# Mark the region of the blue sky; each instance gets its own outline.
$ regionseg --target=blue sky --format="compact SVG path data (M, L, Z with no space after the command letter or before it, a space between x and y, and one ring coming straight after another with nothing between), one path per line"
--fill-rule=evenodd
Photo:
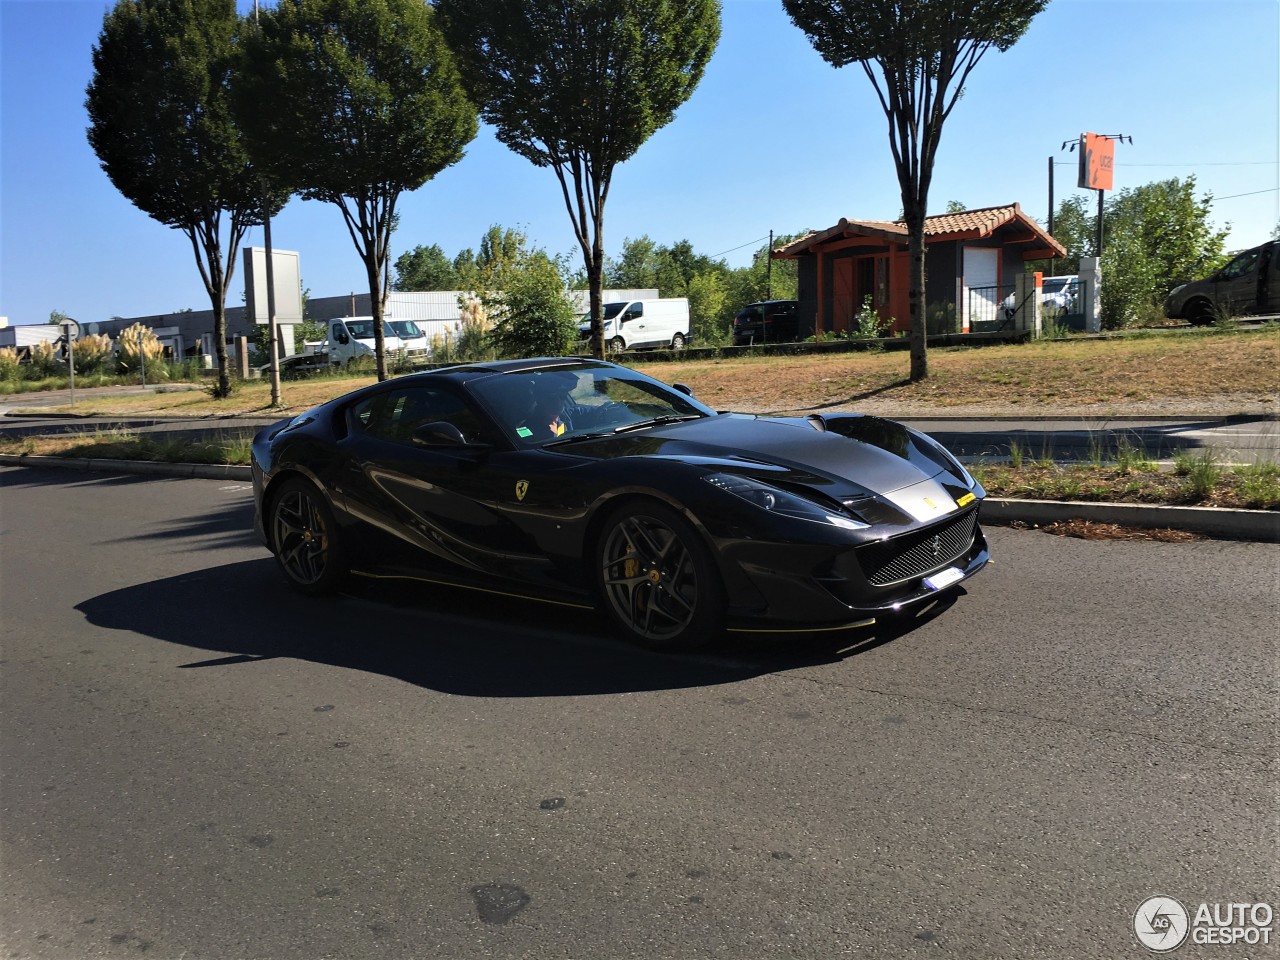
M931 213L955 200L974 208L1016 202L1043 224L1047 216L1047 160L1057 158L1056 199L1075 192L1074 156L1060 147L1084 131L1132 136L1134 144L1117 147L1115 189L1195 174L1199 190L1215 194L1212 221L1230 229L1227 246L1240 249L1267 240L1280 220L1280 6L1276 0L1053 0L1015 48L983 58L944 129L930 194ZM790 22L778 0L723 0L723 36L703 82L673 120L617 170L605 214L605 248L616 256L625 238L646 235L663 244L687 238L697 251L741 266L768 235L830 226L840 218L894 219L901 208L883 114L861 68L831 69ZM103 0L0 0L0 314L13 323L45 322L53 309L85 322L210 307L184 235L152 220L121 197L102 172L85 138L84 90L91 76L91 52L109 4ZM554 175L510 153L484 127L462 161L402 201L393 257L419 244L438 243L450 256L477 243L490 224L522 228L539 247L580 258ZM364 290L363 269L336 207L294 199L272 225L275 246L300 251L303 282L314 297ZM240 264L227 303L241 303ZM262 245L260 227L248 243Z

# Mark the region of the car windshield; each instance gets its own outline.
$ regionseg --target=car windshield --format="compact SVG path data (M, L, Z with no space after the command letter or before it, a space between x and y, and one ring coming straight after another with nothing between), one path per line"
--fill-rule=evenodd
M607 303L603 305L603 319L607 320L612 319L618 315L627 304L626 302L614 302L612 303Z
M694 419L715 415L713 411L687 395L634 371L600 362L511 372L473 381L468 388L513 442L522 447L539 446L580 437L607 435L685 419Z
M1044 280L1042 284L1042 293L1049 293L1060 292L1073 285L1076 278L1072 277L1067 277L1063 278L1049 278Z
M374 324L372 320L359 321L347 320L345 323L350 336L359 340L370 340L374 339Z
M386 322L393 335L401 339L414 339L421 338L423 334L420 328L413 321L407 320L387 320Z

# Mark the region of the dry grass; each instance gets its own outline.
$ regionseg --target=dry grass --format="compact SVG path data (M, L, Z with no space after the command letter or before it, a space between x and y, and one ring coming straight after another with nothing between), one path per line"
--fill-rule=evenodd
M973 467L971 471L992 497L1100 502L1222 507L1240 509L1280 509L1280 468L1270 465L1235 467L1222 466L1217 477L1203 489L1195 483L1194 478L1181 473L1161 471L1154 463L1144 470L1105 465L1024 463L1020 467L986 464Z
M875 405L905 410L987 406L1031 412L1042 406L1065 409L1174 403L1183 409L1205 400L1275 408L1280 345L1280 330L1246 334L1178 334L1119 340L1082 340L973 348L934 349L929 354L930 378L918 384L908 383L909 359L906 351L653 364L642 369L661 380L686 382L704 402L720 407L757 410L806 410L826 407Z
M1088 540L1107 540L1148 541L1172 543L1182 543L1207 539L1204 535L1192 532L1167 528L1151 529L1121 526L1116 524L1100 523L1078 519L1073 519L1049 524L1039 529L1051 534Z
M25 456L51 456L55 457L188 463L248 465L250 457L250 440L242 438L211 436L194 440L182 438L156 439L147 436L118 432L104 432L15 439L0 439L0 453Z

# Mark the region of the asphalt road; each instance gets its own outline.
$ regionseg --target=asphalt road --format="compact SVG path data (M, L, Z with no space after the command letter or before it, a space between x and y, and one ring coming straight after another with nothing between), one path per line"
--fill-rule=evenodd
M592 615L426 589L408 599L386 585L324 603L293 596L248 532L252 504L246 484L0 469L0 954L8 958L90 958L753 957L1146 957L1131 931L1134 909L1157 892L1183 901L1280 902L1278 803L1280 547L1247 543L1092 543L1000 528L989 530L996 561L951 604L905 630L728 646L691 659L646 655L611 640ZM1185 945L1178 957L1275 956L1277 949Z

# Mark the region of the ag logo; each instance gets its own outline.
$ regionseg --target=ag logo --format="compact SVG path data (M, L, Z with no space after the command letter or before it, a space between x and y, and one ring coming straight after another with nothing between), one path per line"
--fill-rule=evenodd
M1184 942L1189 931L1189 916L1184 906L1176 899L1165 896L1153 896L1144 901L1135 912L1133 922L1135 934L1142 945L1153 952L1162 953L1174 950Z
M520 480L515 484L515 489L517 500L522 502L524 500L529 488L529 482L525 480Z

